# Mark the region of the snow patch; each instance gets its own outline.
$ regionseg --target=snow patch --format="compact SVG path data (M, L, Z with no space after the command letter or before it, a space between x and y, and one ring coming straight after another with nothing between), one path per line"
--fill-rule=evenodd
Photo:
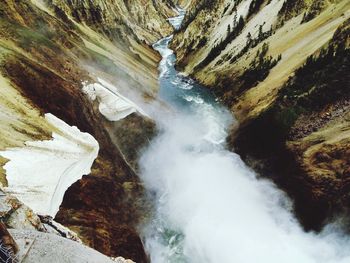
M0 155L10 161L4 166L8 183L7 191L15 196L25 204L33 209L37 214L55 216L63 199L64 194L69 187L83 176L91 172L91 167L98 154L99 148L99 144L90 134L81 132L77 127L73 127L51 114L46 114L45 119L57 129L52 135L52 140L26 142L24 147L19 147L13 148L0 152Z
M149 116L138 106L133 102L124 96L119 93L117 88L113 85L107 82L102 79L98 78L98 83L88 84L83 82L83 92L88 95L91 100L94 101L97 99L99 103L99 109L100 113L104 116L110 121L118 121L124 118L133 113L137 112L147 117Z

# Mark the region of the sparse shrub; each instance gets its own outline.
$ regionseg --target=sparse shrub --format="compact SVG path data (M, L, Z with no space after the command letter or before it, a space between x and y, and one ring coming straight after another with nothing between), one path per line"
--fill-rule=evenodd
M257 13L264 2L264 0L252 0L252 1L249 7L247 18L250 18L253 14Z
M207 38L205 37L203 37L203 39L202 37L198 43L197 48L200 48L205 46L207 42Z
M271 69L282 59L281 55L279 55L277 59L274 59L270 56L266 56L268 51L269 47L267 43L264 43L261 49L262 50L258 50L255 58L251 63L250 66L239 79L242 83L241 88L240 86L239 93L240 93L246 90L255 86L261 81L262 81L268 76L270 69Z
M308 110L318 109L323 107L333 101L350 97L350 78L348 72L350 72L350 50L341 45L336 48L331 44L327 49L323 49L318 56L309 56L303 66L296 70L295 75L290 79L282 90L281 95L285 101L289 101L299 105Z
M237 23L236 21L235 21L233 30L230 25L229 25L227 29L227 34L225 38L218 44L214 45L214 46L211 50L207 56L201 63L197 65L195 70L201 69L207 65L218 56L219 56L222 51L226 48L228 44L232 42L241 32L244 27L245 22L244 21L243 17L241 16Z
M53 5L53 9L56 16L62 20L63 22L68 23L69 23L69 19L66 14L62 9L55 5Z
M259 27L259 34L257 38L253 39L249 31L247 38L246 46L237 54L230 59L230 63L234 63L235 62L249 50L255 47L264 40L271 36L273 32L272 26L269 31L264 32L262 31L262 27L263 26ZM260 31L261 29L261 33Z

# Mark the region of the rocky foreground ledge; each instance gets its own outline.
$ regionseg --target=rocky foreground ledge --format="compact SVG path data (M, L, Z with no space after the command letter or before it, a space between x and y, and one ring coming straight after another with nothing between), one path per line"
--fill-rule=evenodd
M125 263L131 263L134 261L125 259L121 257L113 258L108 257L91 248L85 246L75 233L56 222L51 217L40 217L16 198L8 194L2 189L0 189L0 262L44 263L51 262L55 263L68 262L89 262L93 263L97 262L106 263L112 262Z

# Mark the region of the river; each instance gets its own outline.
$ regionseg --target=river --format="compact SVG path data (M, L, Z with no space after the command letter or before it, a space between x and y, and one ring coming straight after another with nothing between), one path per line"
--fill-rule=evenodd
M176 59L174 52L168 48L172 35L157 42L154 47L163 57L159 66L160 98L168 104L172 111L160 111L155 115L160 132L140 159L141 176L148 192L154 203L155 211L149 224L143 228L144 242L152 263L217 263L333 263L350 263L349 238L340 231L337 224L328 225L321 233L305 233L291 211L292 205L288 198L270 180L258 179L255 173L243 163L238 155L226 149L225 141L229 127L236 122L230 112L216 101L209 91L177 71L174 66ZM186 12L179 9L179 16L169 21L178 29Z

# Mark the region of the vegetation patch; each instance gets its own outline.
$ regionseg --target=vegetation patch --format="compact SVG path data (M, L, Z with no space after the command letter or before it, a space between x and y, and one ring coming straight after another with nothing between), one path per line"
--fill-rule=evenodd
M307 110L318 110L322 108L326 105L340 99L350 98L350 77L348 73L350 72L350 50L341 45L336 48L331 44L330 47L321 51L319 56L312 56L308 57L305 64L295 72L294 77L290 78L283 89L281 91L281 98L286 102L299 105Z
M262 29L262 25L259 26L259 30L258 37L253 39L250 33L248 33L247 38L247 42L245 46L239 53L234 56L233 55L230 59L230 63L234 63L235 62L247 52L251 49L255 47L260 43L269 37L273 34L273 31L272 26L269 31L263 32Z
M51 39L54 37L55 33L51 31L40 32L40 31L29 29L31 28L22 27L17 28L17 32L19 35L19 44L23 49L27 49L31 47L36 47L36 45L39 45L48 47L51 49L58 49L57 45Z
M252 1L249 7L248 12L247 18L249 18L253 15L257 13L260 9L262 5L264 2L264 0L252 0Z
M279 20L279 26L282 26L284 22L302 13L303 11L307 6L305 1L303 0L285 0L278 14Z
M230 43L239 35L244 27L244 20L242 16L241 16L238 21L237 23L236 21L232 30L230 25L228 25L226 38L222 40L219 44L215 45L214 46L203 61L196 66L195 71L203 68L220 55L220 54L227 46Z
M264 80L268 75L270 71L281 59L281 54L274 60L271 56L267 56L267 54L269 47L267 43L264 43L261 49L258 50L255 59L250 63L249 67L243 74L239 79L244 83L240 88L239 93L241 93L246 90L255 86L260 82Z
M314 0L311 5L307 12L305 12L301 23L305 23L313 19L317 16L327 7L328 1L326 0Z

